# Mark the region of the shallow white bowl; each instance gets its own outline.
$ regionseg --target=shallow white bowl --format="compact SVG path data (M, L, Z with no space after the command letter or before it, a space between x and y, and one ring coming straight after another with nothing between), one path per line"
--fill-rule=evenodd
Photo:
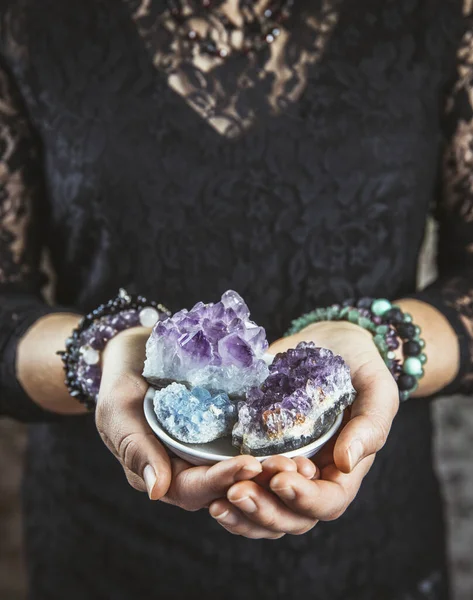
M157 418L154 410L153 401L155 389L150 386L144 400L144 412L148 423L158 438L177 456L194 465L210 465L240 455L239 449L232 445L230 436L225 437L206 444L189 444L178 441L170 436L162 427ZM282 453L282 455L291 458L300 456L310 457L317 453L338 430L343 418L343 414L339 414L330 429L322 436L309 444L298 449ZM269 456L255 457L260 461L266 460Z

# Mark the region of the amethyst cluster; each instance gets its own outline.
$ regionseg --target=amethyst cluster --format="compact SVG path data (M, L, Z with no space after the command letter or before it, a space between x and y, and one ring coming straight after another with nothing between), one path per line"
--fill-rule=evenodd
M312 343L300 343L296 348L277 355L269 368L270 374L261 386L254 386L247 394L247 400L238 404L238 421L233 431L233 442L242 452L261 456L282 452L301 447L321 436L332 424L336 416L354 401L356 393L352 385L349 367L340 356L334 354L328 349L318 348Z
M146 351L147 355L143 375L153 387L161 388L172 382L182 383L190 387L202 387L210 390L224 392L233 398L242 397L251 387L262 384L269 372L263 357L268 346L264 329L250 320L248 307L239 295L233 291L226 291L218 303L212 304L197 303L191 310L182 310L167 319L156 324L148 341Z

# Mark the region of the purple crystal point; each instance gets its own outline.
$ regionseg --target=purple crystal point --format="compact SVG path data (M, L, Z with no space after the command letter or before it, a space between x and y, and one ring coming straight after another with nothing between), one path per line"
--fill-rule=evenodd
M239 294L231 290L229 290L222 295L221 301L223 305L228 311L233 310L234 314L238 317L243 320L249 320L250 312L246 304L243 300Z
M265 455L298 448L319 437L330 427L337 415L353 402L356 394L351 381L349 367L340 356L335 355L328 349L318 348L312 343L301 342L296 348L277 355L269 368L270 374L262 385L248 390L246 402L240 402L238 407L239 419L233 431L233 443L247 453Z
M206 336L213 344L218 343L219 340L226 336L227 330L225 323L220 320L214 321L208 318L205 318L202 323L203 330Z
M203 330L199 329L192 333L192 332L182 334L179 340L179 345L182 350L196 361L206 363L211 359L212 353L211 343L207 339Z
M262 383L269 373L268 368L263 358L268 346L264 329L249 320L249 309L241 297L235 291L228 291L223 294L221 301L214 304L205 304L198 302L191 310L181 310L168 319L157 323L147 343L147 357L143 374L150 383L159 387L170 381L182 382L191 387L201 387L213 390L220 390L230 395L242 397L247 390Z
M253 360L254 354L249 344L237 334L231 334L218 341L218 351L223 362L232 363L240 367L251 367Z

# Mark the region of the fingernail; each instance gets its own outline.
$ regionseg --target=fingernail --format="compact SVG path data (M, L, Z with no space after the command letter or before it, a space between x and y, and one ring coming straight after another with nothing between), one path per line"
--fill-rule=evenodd
M152 500L154 499L152 495L157 479L155 471L151 465L146 465L143 472L143 478L145 482L149 498Z
M357 439L357 440L353 441L349 448L348 452L349 456L350 470L353 470L357 465L362 457L364 449L361 441Z
M227 515L229 514L229 510L228 509L223 512L217 515L211 515L214 519L219 520L224 520Z
M231 500L232 504L236 504L240 510L249 513L253 513L257 511L257 506L253 500L253 499L248 496L239 499Z
M225 511L219 515L215 516L214 518L220 522L224 523L225 525L232 526L236 525L238 522L238 518L235 514L228 510Z
M245 478L252 478L262 472L262 467L260 466L244 466L236 472L236 476L242 477Z
M295 491L292 487L288 486L290 487L278 488L271 488L273 492L277 493L276 494L284 499L289 500L294 500L296 497L296 493Z

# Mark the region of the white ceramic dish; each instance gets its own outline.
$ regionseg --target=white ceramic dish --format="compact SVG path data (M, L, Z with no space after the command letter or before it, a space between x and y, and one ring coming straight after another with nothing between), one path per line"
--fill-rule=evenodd
M153 400L155 389L150 387L144 399L144 412L148 423L156 435L164 445L168 447L174 454L190 463L194 465L211 465L216 463L240 455L239 450L232 445L230 436L205 444L188 444L178 441L173 438L163 429L158 420L154 411ZM340 414L336 419L334 423L328 431L318 439L307 445L298 449L282 453L282 455L291 458L301 456L310 457L317 453L338 430L341 424L344 414ZM261 461L265 460L269 456L255 457Z

